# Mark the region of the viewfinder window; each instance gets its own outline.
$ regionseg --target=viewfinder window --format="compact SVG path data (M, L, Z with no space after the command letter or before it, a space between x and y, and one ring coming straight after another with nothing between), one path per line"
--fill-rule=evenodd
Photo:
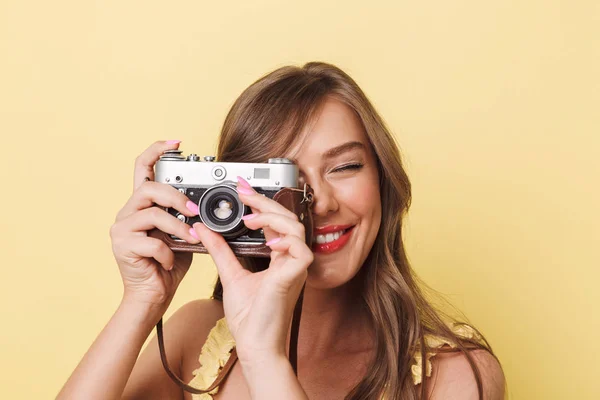
M269 179L270 177L270 170L267 168L255 168L254 171L254 179Z

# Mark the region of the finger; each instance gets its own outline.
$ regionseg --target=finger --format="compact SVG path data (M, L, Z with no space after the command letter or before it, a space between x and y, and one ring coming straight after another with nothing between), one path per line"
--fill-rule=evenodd
M150 237L137 236L127 237L127 246L130 252L141 257L153 258L166 270L170 271L173 267L175 262L175 256L173 252L162 240Z
M190 226L184 222L157 207L152 207L137 212L122 220L116 223L115 232L144 232L156 228L166 233L172 234L191 243L195 244L199 243L199 239L193 236L190 230Z
M262 228L270 228L275 234L284 235L292 235L304 240L305 236L305 230L304 225L300 223L297 219L293 219L281 214L269 212L258 213L248 214L242 217L246 226L251 229L256 230Z
M290 218L298 220L298 217L292 212L276 201L256 192L243 178L238 176L237 192L240 199L243 203L255 210L262 212L269 212L281 214L289 217Z
M277 252L281 253L286 252L295 259L306 262L309 264L314 260L314 254L310 248L306 244L303 240L295 236L286 236L284 237L276 238L266 243L271 248L273 252Z
M290 285L301 275L305 273L314 260L314 254L307 246L304 241L295 236L287 236L282 238L272 240L269 245L273 252L278 253L277 256L282 255L289 255L290 259L283 264L276 263L274 267L269 267L277 271L277 275ZM277 268L277 265L285 266L281 268Z
M179 148L180 140L170 140L168 141L157 141L150 146L136 158L134 170L134 190L138 188L147 179L153 181L154 179L154 171L153 167L165 150L170 150Z
M207 228L204 224L197 222L193 226L198 235L200 240L206 248L211 256L217 268L220 279L224 289L238 276L249 272L244 269L237 259L232 250L223 237L223 236Z
M165 207L172 208L189 217L198 216L198 205L194 203L184 194L172 186L167 184L149 181L141 184L117 215L116 220L120 220L140 210L151 207L156 204Z

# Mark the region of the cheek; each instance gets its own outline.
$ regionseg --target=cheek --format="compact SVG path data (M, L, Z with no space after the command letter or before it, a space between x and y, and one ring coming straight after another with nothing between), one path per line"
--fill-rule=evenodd
M345 185L339 188L337 196L344 204L356 217L369 219L369 221L361 221L374 225L379 225L381 216L381 201L378 181L377 177L365 176L364 178L358 179L351 185Z

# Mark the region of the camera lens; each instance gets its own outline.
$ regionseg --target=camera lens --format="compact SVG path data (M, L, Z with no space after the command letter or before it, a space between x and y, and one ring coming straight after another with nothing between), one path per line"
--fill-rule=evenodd
M217 218L221 220L225 220L229 218L233 213L233 209L234 205L227 199L217 199L218 204L215 204L212 209L212 214Z
M221 234L226 237L230 237L239 236L247 230L241 218L245 213L246 207L239 199L233 186L225 185L219 185L207 189L200 199L199 206L200 216L204 224L210 229Z

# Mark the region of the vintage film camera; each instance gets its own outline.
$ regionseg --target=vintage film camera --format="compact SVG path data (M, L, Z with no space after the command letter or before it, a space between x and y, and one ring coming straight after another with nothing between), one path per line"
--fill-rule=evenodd
M241 218L245 215L251 213L250 209L241 202L236 191L237 181L236 177L240 176L247 180L258 193L273 199L297 215L300 221L305 225L306 243L310 245L312 238L312 219L311 210L313 191L308 185L298 188L298 167L286 158L271 158L265 163L216 162L214 156L205 156L202 160L195 153L184 157L181 150L167 150L155 165L155 181L171 185L183 193L193 202L198 205L199 215L195 217L187 217L174 209L161 207L174 216L191 226L196 222L203 222L205 226L224 237L237 256L269 257L270 249L264 245L265 239L262 230L249 230ZM181 251L207 253L206 248L201 244L191 244L173 235L154 229L149 234L162 240L174 251Z

